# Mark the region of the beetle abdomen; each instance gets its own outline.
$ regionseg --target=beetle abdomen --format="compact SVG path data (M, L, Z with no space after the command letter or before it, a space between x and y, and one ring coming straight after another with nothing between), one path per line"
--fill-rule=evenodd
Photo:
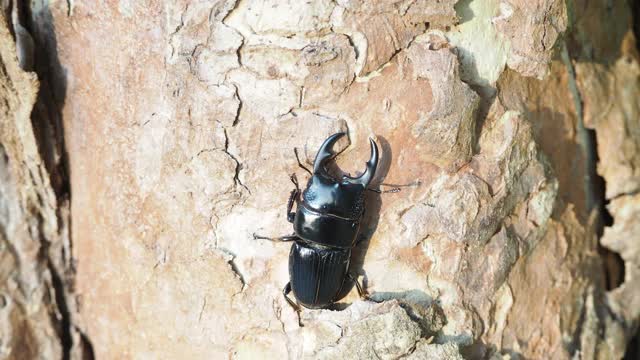
M334 249L316 246L298 240L292 246L289 257L289 271L291 287L295 296L302 305L308 308L320 308L325 307L335 301L340 292L349 267L350 249Z
M330 214L324 214L317 211L306 206L303 202L298 207L294 223L294 231L298 236L306 241L326 246L342 248L352 248L359 229L359 220L344 218Z

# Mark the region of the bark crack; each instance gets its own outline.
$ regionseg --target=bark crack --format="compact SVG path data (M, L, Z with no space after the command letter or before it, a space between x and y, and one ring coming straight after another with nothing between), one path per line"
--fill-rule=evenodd
M47 267L51 275L51 283L54 293L55 305L57 305L57 310L60 316L59 322L60 322L59 336L62 349L62 358L66 360L71 358L71 351L73 347L72 326L72 318L67 303L65 293L66 293L65 284L52 262L50 256L47 256Z
M203 304L200 311L198 319L198 322L201 322L203 314L207 304L207 297L205 296L203 300Z
M240 172L243 167L242 163L236 158L236 156L229 152L229 138L226 127L223 131L225 138L225 143L223 151L227 155L235 162L236 167L235 165L234 182L239 185L246 190L250 195L252 191L241 181L240 176Z
M230 268L240 281L242 285L242 287L241 291L233 295L234 296L242 292L246 286L247 284L244 277L242 273L239 269L234 261L236 257L236 255L228 250L223 248L218 248L218 250L224 254L226 254L229 258L227 262Z
M595 170L597 165L596 160L597 153L592 140L589 135L584 125L583 99L577 84L576 74L568 49L567 44L563 43L561 51L561 57L567 69L569 76L568 85L569 83L569 90L573 98L577 118L576 131L579 143L585 159L585 176L584 180L585 194L585 202L587 210L590 211L594 209L597 201L594 196L595 190L593 186L594 176L597 175Z
M40 87L37 99L31 114L31 126L37 147L37 153L42 161L35 174L30 168L31 182L42 190L37 193L38 204L33 210L37 219L39 228L33 239L39 239L41 259L50 275L50 287L53 294L50 301L53 308L63 359L69 359L79 354L86 359L93 359L93 348L90 340L75 323L74 317L78 310L74 301L75 263L73 257L73 240L70 231L71 225L70 207L71 191L68 158L65 148L65 143L62 113L67 87L67 80L58 56L56 35L52 25L53 17L48 7L39 9L25 1L20 1L15 3L22 8L25 28L33 35L35 60L34 69L40 83ZM66 0L66 16L73 16L74 0ZM56 228L49 232L45 227L45 222L54 222ZM51 211L53 219L45 217L49 211Z
M586 128L584 124L584 114L582 94L577 84L577 75L566 42L561 47L561 57L567 69L569 89L572 94L577 118L576 131L578 142L585 160L584 178L585 200L585 207L590 214L596 216L595 231L597 237L598 249L602 262L603 271L607 282L606 286L609 291L620 285L614 277L616 273L624 273L624 263L618 254L602 246L600 240L604 232L604 228L611 225L613 220L606 207L607 202L605 188L607 183L597 172L598 155L596 141L596 130Z

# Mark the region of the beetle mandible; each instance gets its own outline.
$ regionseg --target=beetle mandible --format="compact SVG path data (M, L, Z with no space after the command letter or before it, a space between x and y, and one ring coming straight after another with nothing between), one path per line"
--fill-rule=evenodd
M370 138L371 154L366 164L366 170L358 177L343 175L341 179L337 179L327 172L326 165L338 154L332 149L335 144L346 133L336 133L326 139L317 152L312 171L301 164L298 157L298 164L311 175L305 190L301 192L295 176L290 177L296 188L291 192L287 205L287 220L293 224L294 234L277 238L269 238L254 234L253 238L293 242L289 256L289 281L283 289L283 294L286 300L297 312L300 320L300 306L312 309L324 308L337 301L347 278L354 282L361 297L367 297L361 286L349 272L349 267L352 249L355 245L365 209L365 191L369 190L382 193L382 191L367 188L375 174L378 164L378 148L376 142ZM383 192L397 192L398 188ZM292 292L296 302L288 296ZM297 211L292 211L295 202Z

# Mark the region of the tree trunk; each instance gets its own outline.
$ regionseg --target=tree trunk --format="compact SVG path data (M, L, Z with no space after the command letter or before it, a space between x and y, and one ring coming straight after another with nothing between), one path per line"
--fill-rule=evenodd
M632 2L569 0L494 0L294 1L46 2L19 3L19 16L6 7L0 26L0 226L1 358L385 358L494 358L615 359L623 357L637 329L640 311L640 59L633 29ZM311 162L322 140L339 130L349 133L336 162L345 173L363 171L370 136L381 146L381 162L374 182L401 186L400 193L368 194L358 244L352 254L351 269L365 285L373 301L360 300L355 287L329 310L303 310L300 321L281 293L288 280L289 244L254 239L253 234L276 236L292 233L285 210L293 172L304 185L308 176L297 164L293 149L299 148L302 162ZM31 54L22 30L34 37L34 72L27 72L24 54Z

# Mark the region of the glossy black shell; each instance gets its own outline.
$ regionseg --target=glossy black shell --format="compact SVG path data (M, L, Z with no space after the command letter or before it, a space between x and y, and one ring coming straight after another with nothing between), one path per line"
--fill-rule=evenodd
M332 147L339 138L346 134L333 134L323 143L316 157L313 174L303 192L293 220L294 231L298 239L292 246L289 256L289 272L291 289L299 303L308 308L323 308L336 301L342 289L344 282L348 275L351 250L356 241L365 207L365 191L376 170L378 157L376 143L371 139L371 157L367 164L367 170L358 178L344 177L337 179L327 173L324 164L335 156Z
M340 182L322 175L318 174L312 176L302 196L303 200L297 209L294 224L294 230L297 236L309 242L330 247L345 248L351 248L356 240L364 207L364 186L357 184L352 184L346 181Z
M289 257L289 267L290 283L295 296L300 304L308 308L323 308L334 302L341 291L349 266L351 250L318 248L304 242L297 242L292 245Z

